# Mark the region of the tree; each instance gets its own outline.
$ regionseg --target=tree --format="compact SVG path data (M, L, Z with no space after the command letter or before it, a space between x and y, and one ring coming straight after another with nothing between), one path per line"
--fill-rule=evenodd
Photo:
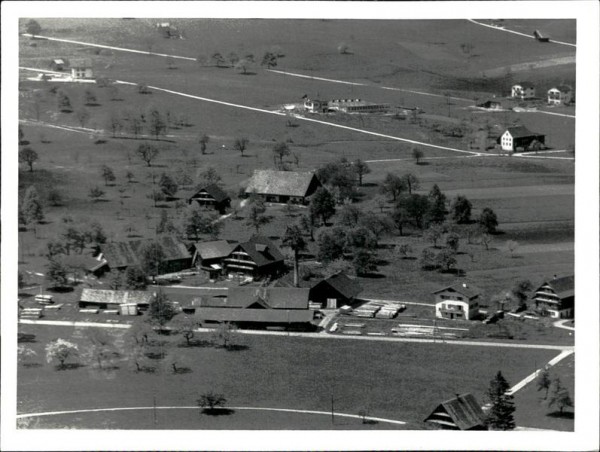
M154 189L146 196L153 201L154 205L154 207L157 207L159 202L161 202L165 200L166 199L165 195L162 191Z
M84 101L85 105L89 106L93 106L97 105L97 97L95 93L92 89L89 88L85 90L84 95Z
M234 148L240 152L242 157L243 156L249 142L250 141L246 138L242 137L243 138L237 138L234 143Z
M391 173L387 173L385 178L380 187L380 192L383 194L392 196L392 200L395 202L401 193L406 190L406 186L404 181L400 177L395 175Z
M38 155L36 151L29 147L25 147L19 151L19 161L28 165L30 170L28 171L33 172L33 165L38 159Z
M271 52L265 52L261 64L263 66L267 66L267 70L277 66L277 55Z
M155 107L151 107L149 111L145 115L146 119L146 123L148 128L149 133L155 137L155 140L158 140L159 136L166 133L168 123L163 114Z
M143 245L140 251L141 269L147 274L154 277L160 274L162 264L166 258L166 254L161 244L156 241L152 241Z
M427 248L423 249L420 261L420 265L422 269L428 270L433 269L436 267L436 254L431 250Z
M107 128L111 131L113 139L115 138L117 133L123 128L123 121L119 114L115 111L111 111L106 121Z
M136 152L140 157L146 163L148 167L151 167L151 163L154 158L159 154L159 150L156 146L149 144L143 143L139 145L139 146Z
M136 319L131 326L127 331L125 337L126 343L134 344L138 345L147 346L150 342L150 338L155 334L155 330L152 327L147 321L140 319Z
M488 399L492 405L488 414L487 421L488 426L493 430L511 430L515 428L515 424L513 414L515 410L513 400L513 396L507 393L510 386L499 370L494 379L490 381L490 385L487 392Z
M405 187L407 188L409 196L411 193L412 195L412 191L418 189L420 185L420 181L419 180L415 175L411 173L406 173L408 174L404 174L401 178L404 183Z
M326 263L342 258L344 254L344 250L346 246L346 231L342 228L338 227L334 227L331 229L322 231L319 235L317 239L318 248L317 257L319 261Z
M170 219L166 210L161 210L159 222L156 227L156 234L168 234L175 233L177 229L173 223Z
M377 240L374 234L367 228L363 226L359 226L354 228L340 231L336 233L343 237L345 236L345 240L344 251L346 252L353 253L359 249L375 250L377 246ZM338 227L337 229L342 229Z
M451 208L453 220L460 224L466 224L470 222L471 216L472 204L465 196L459 195L453 200Z
M370 215L362 216L360 220L359 224L364 227L372 233L375 239L376 244L378 242L383 234L391 231L393 227L391 220L387 216L379 214L380 215L374 214L376 215Z
M494 211L490 208L486 207L482 211L479 218L479 223L484 230L489 234L493 234L496 233L496 229L498 225L497 217Z
M326 225L329 218L335 214L335 201L331 193L325 187L320 187L315 191L310 204L310 214L315 218L319 217L324 225Z
M135 175L129 170L128 170L125 175L126 178L128 183L129 184L133 183L133 182L135 179Z
M107 238L102 226L98 221L93 221L87 225L84 231L84 235L86 243L91 243L95 245L99 245L105 243L106 243Z
M134 290L144 290L147 285L147 276L140 266L131 266L126 269L125 275L125 284L127 289Z
M104 329L98 328L87 328L85 334L86 337L90 343L87 350L87 355L90 360L97 362L99 368L103 369L103 363L107 363L112 364L113 360L119 356L116 348L114 345L114 341Z
M314 234L314 227L315 229L314 221L314 217L309 212L308 214L302 215L299 220L299 225L300 227L303 231L308 233L311 241L315 241Z
M96 186L97 187L92 187L88 193L88 195L92 200L92 202L97 202L98 200L104 196L105 192L98 187Z
M275 158L279 158L280 165L283 165L283 158L291 153L290 152L288 145L284 142L280 142L276 144L275 144L272 150L274 157Z
M43 206L37 192L35 186L29 186L26 191L21 204L21 210L24 221L28 224L33 224L35 234L36 230L35 224L42 222L44 218Z
M163 193L168 196L174 196L178 189L178 185L170 176L163 172L160 177L158 184Z
M442 193L437 184L434 184L428 196L430 204L428 215L429 220L435 223L441 223L445 220L446 212L446 196Z
M554 381L554 389L551 397L548 403L549 407L557 406L562 415L564 408L569 407L574 407L574 403L570 396L569 392L567 388L562 386L560 379L557 377Z
M351 163L344 158L337 161L328 163L318 169L316 174L318 179L324 184L332 188L332 193L337 200L341 202L347 199L354 199L356 195L355 190L357 183L356 173Z
M207 184L219 184L221 181L221 177L218 173L216 169L213 167L208 167L207 169L200 174L201 179Z
M30 361L37 356L37 353L32 349L28 347L19 344L18 349L18 360L24 363L25 367L34 364Z
M513 240L509 240L506 242L506 246L507 248L510 252L511 253L511 257L514 257L514 253L516 249L517 249L519 245L518 242L517 242Z
M528 299L528 295L529 291L533 288L532 283L528 280L521 280L516 283L512 290L512 292L518 303L519 310L523 310L526 309L526 300Z
M215 52L211 57L211 58L215 63L217 67L221 67L221 65L225 63L225 58L219 52Z
M208 215L198 209L191 209L188 213L184 221L184 230L188 238L193 238L197 240L201 235L209 235L214 238L218 237L220 230L222 224L217 221L218 217L216 214Z
M460 238L458 234L454 232L451 232L447 234L445 242L446 242L446 246L450 249L455 253L458 251L460 243Z
M199 141L201 152L202 156L203 155L206 153L207 145L210 140L209 136L205 134L203 134L199 136Z
M394 252L396 255L401 256L402 259L408 259L410 253L411 255L413 251L413 249L411 245L407 243L403 243L403 244L396 245Z
M377 271L377 262L375 253L372 252L366 249L359 249L354 252L352 263L354 267L355 271L357 275L363 275L371 273Z
M299 256L299 252L305 250L307 246L306 242L302 234L300 227L296 225L287 226L284 237L283 236L282 241L283 245L290 247L293 252L294 258L294 286L298 288L299 282L298 283L299 274L298 264Z
M68 287L67 268L59 262L52 259L50 259L46 269L45 275L45 279L50 283L51 287L58 288Z
M70 99L66 93L62 90L57 92L57 100L58 108L60 112L68 113L72 112L72 108Z
M187 346L191 346L191 339L193 339L195 331L197 327L197 322L191 318L187 316L178 316L172 321L171 325L175 332L183 337L186 341Z
M197 400L197 404L201 409L201 413L210 414L214 414L214 412L219 410L219 408L223 407L227 401L223 394L216 393L212 391L204 393Z
M364 213L361 209L354 205L350 204L346 204L341 208L339 213L338 224L351 228L357 226L360 220Z
M248 70L252 68L254 65L254 61L253 56L249 55L245 57L240 59L235 63L234 67L237 72L244 74L248 74Z
M133 134L135 138L143 131L143 123L141 117L140 117L136 115L131 115L128 119L128 124L127 122L129 132Z
M446 271L450 271L454 267L456 266L457 262L454 251L446 248L442 250L436 255L435 260L437 266Z
M545 393L544 400L546 400L548 396L548 393L552 383L548 369L544 368L538 376L537 380L536 381L537 387L537 391L545 390Z
M58 368L62 369L66 368L65 363L69 358L77 358L79 350L77 345L66 340L59 338L47 344L45 348L46 354L46 359L48 363L55 361L59 362Z
M111 290L119 290L123 288L124 286L124 272L122 271L116 270L114 271L110 271L111 275L109 283L109 286Z
M424 218L430 208L430 202L428 197L424 195L413 194L411 195L403 196L398 202L398 206L406 211L409 216L413 219L416 227L422 229L424 225Z
M212 331L211 340L214 345L228 349L232 348L236 335L235 328L229 323L225 322L220 324Z
M41 31L42 29L40 25L36 20L31 19L26 23L25 28L27 33L33 36L38 35Z
M105 182L105 184L107 187L109 182L113 182L117 179L116 178L113 171L110 167L106 165L102 165L101 170L101 175Z
M91 116L89 112L86 108L82 107L76 111L76 115L79 122L82 128L86 126L84 125L89 121L90 117Z
M395 204L395 206L393 211L388 214L393 225L398 231L400 236L404 235L403 234L403 230L404 226L408 221L409 217L409 213L405 207L402 203Z
M363 176L370 173L371 171L369 167L365 162L360 159L356 159L353 163L353 168L355 171L359 179L359 186L362 186L363 178Z
M157 294L151 299L148 311L149 321L162 329L177 313L174 305L163 292L159 290Z
M486 250L489 250L489 246L492 242L493 240L493 238L490 234L486 233L482 233L480 237L481 244L483 244Z
M438 248L437 243L443 235L444 229L441 225L437 224L432 224L424 233L424 238L433 244L434 248Z
M246 221L246 225L250 226L255 228L257 234L259 233L260 227L269 223L271 218L264 214L266 210L263 206L252 203L249 208L248 215Z
M417 148L413 148L412 151L412 155L415 160L417 165L419 165L421 160L424 156L424 155L423 151Z
M70 223L66 225L61 233L61 238L63 239L67 254L70 254L71 249L76 250L81 254L85 248L86 242L86 236L83 230L78 226Z

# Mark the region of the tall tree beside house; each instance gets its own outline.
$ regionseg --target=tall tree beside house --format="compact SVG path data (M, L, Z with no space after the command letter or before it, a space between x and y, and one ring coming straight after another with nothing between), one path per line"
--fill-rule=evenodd
M183 228L188 239L193 239L198 240L202 235L207 235L214 239L218 238L222 225L218 220L218 214L214 213L208 214L198 209L192 209L188 211L183 224Z
M399 199L398 204L401 208L405 209L407 213L414 221L415 226L420 229L423 229L427 214L430 210L430 202L428 197L424 195L415 194L411 195L406 195Z
M113 171L109 166L105 165L104 164L101 168L101 175L105 182L105 185L108 186L109 182L113 182L117 179L116 178Z
M343 258L344 252L346 245L346 232L344 228L336 227L332 227L334 228L322 230L317 238L318 250L317 257L319 261L326 263L332 262L332 261Z
M248 214L246 220L246 225L255 228L257 235L260 231L261 227L267 224L271 221L269 216L265 215L266 210L264 206L256 203L252 203L248 210Z
M68 286L67 270L65 266L58 262L52 259L50 259L46 268L45 277L46 281L49 283L50 287L57 288L64 288Z
M155 146L150 144L143 143L139 145L139 146L136 152L142 160L146 163L148 167L151 167L151 162L156 158L159 153L159 149Z
M520 280L513 286L512 292L517 300L518 304L519 310L523 310L527 308L526 302L528 298L529 293L533 287L531 282L528 280Z
M408 191L409 196L410 195L414 192L412 191L418 189L420 185L420 182L418 178L412 173L405 173L401 178Z
M331 193L325 187L319 187L313 195L310 205L310 213L313 217L322 219L322 225L326 225L328 219L335 214L335 201Z
M161 328L174 318L177 313L174 305L168 298L166 294L165 295L160 289L150 302L148 312L149 320L154 324Z
M359 180L359 186L362 186L363 182L363 179L364 175L369 174L371 171L370 167L365 162L360 159L357 159L352 162L353 168L357 175Z
M451 208L453 220L460 224L465 224L469 223L471 219L472 204L465 196L459 195L453 200Z
M33 165L38 159L38 155L36 151L29 147L25 147L19 151L19 161L28 165L30 172L33 172Z
M497 217L494 211L491 208L487 207L482 210L479 219L479 223L484 230L489 234L493 234L496 233L496 229L498 225Z
M295 225L287 226L286 231L282 240L283 244L291 248L294 254L294 286L298 288L299 280L299 267L298 263L299 257L299 252L305 250L307 246L299 226Z
M246 137L242 137L240 138L235 139L234 144L234 149L238 150L240 153L243 158L244 152L247 148L249 141Z
M364 275L372 273L377 271L377 261L376 256L374 252L366 249L358 249L353 253L353 257L352 262L354 268L357 275Z
M430 203L428 214L429 221L436 223L442 223L445 219L447 213L446 208L446 196L442 193L437 184L434 184L428 196Z
M515 408L512 395L506 393L511 388L509 384L499 370L495 377L491 380L487 393L491 406L487 419L487 423L490 429L495 430L513 430L515 427L514 415Z
M160 274L162 264L166 258L166 254L161 244L155 241L151 241L151 242L144 244L140 251L141 265L143 271L147 274L154 277Z
M141 267L136 266L132 266L127 268L125 272L125 285L127 289L134 290L142 290L146 289L147 285L147 276Z

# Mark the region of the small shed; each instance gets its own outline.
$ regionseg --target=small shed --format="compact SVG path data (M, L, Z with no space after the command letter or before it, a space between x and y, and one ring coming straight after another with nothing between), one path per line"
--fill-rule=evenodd
M340 272L318 282L310 289L310 301L320 304L323 308L332 309L336 309L344 305L352 304L356 296L363 290L357 280L350 278L345 274Z
M79 308L93 308L109 310L120 310L122 305L135 304L139 310L143 310L148 308L151 300L154 296L152 292L139 291L117 290L105 290L84 288L80 297Z
M466 393L445 401L438 405L424 421L441 429L448 430L487 430L486 423L486 417L480 405L472 394Z
M50 66L53 71L63 71L67 65L65 60L61 58L56 58L51 61Z

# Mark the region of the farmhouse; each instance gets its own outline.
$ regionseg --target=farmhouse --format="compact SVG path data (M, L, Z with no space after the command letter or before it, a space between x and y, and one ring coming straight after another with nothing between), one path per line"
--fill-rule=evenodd
M178 197L185 200L190 205L197 202L197 205L214 209L224 214L226 208L230 206L231 199L217 184L211 184L204 187L201 187L192 191L184 192L180 195Z
M329 107L328 106L328 101L320 100L316 100L305 98L304 105L305 110L312 113L324 113L328 112Z
M334 99L328 103L328 109L348 113L362 113L383 112L388 111L390 107L389 104L378 104L364 101L360 99Z
M71 272L81 272L86 275L90 274L98 277L108 270L107 261L101 258L89 256L90 255L75 255L72 254L68 255L59 255L55 256L55 260L59 262Z
M533 150L537 146L545 145L545 135L533 132L532 132L523 126L516 126L514 127L508 127L504 133L497 139L497 143L501 145L502 150L508 151L527 150Z
M153 292L120 290L104 290L84 288L80 297L79 306L81 308L114 309L120 309L121 305L135 304L139 310L143 310L148 308L153 296Z
M478 107L487 109L492 110L500 110L501 108L501 102L494 100L488 100L485 102L477 105Z
M435 307L436 317L448 319L458 319L471 320L479 314L479 301L480 291L475 287L465 284L458 284L434 291L435 299Z
M363 290L357 280L350 278L343 273L338 273L316 283L310 290L310 298L311 302L319 304L324 308L329 309L336 309L344 305L350 305L358 294Z
M574 315L574 290L575 286L574 275L557 278L556 275L553 279L543 282L535 291L534 300L537 310L554 318L572 318Z
M225 240L219 240L215 241L197 242L192 245L193 253L192 264L209 273L211 279L213 279L223 272L223 260L231 254L235 245L232 244Z
M226 274L240 274L249 275L254 277L275 276L283 272L285 268L284 261L284 257L279 249L266 237L255 235L246 242L236 245L230 254L223 261Z
M200 306L195 308L195 317L202 323L215 323L230 322L240 326L259 326L308 327L314 316L314 311L309 310L309 289L270 287L233 287L228 290L227 298L203 298Z
M63 71L66 66L66 62L64 59L60 58L56 58L51 61L50 66L53 71Z
M249 182L245 192L247 195L254 194L261 197L267 202L286 203L289 201L303 204L307 202L309 197L322 185L313 172L299 172L285 171L263 170L255 170L253 175Z
M185 245L172 236L160 236L155 239L134 240L130 241L108 243L101 246L101 253L100 257L106 260L110 270L124 270L132 266L141 266L142 260L142 251L144 246L154 241L160 244L164 252L165 256L159 267L159 274L170 273L179 271L190 268L192 264L192 258Z
M522 82L512 86L511 91L511 97L526 100L524 99L528 99L535 98L535 87L532 83L528 82Z
M548 98L548 103L555 105L566 105L572 103L574 100L573 90L570 86L564 85L560 85L552 88L547 92Z
M93 78L93 74L92 63L90 59L84 58L82 59L74 59L70 61L70 65L71 75L73 79L89 79Z
M444 430L487 430L485 421L486 417L480 405L472 394L468 393L466 394L458 395L454 398L441 403L433 411L424 421Z

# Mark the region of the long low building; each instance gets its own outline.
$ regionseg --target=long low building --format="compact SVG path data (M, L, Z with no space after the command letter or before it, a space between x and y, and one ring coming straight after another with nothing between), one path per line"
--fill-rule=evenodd
M126 290L105 290L84 288L80 297L79 304L79 308L114 309L119 309L121 305L130 304L135 304L137 308L143 310L148 308L151 300L154 296L153 292Z

